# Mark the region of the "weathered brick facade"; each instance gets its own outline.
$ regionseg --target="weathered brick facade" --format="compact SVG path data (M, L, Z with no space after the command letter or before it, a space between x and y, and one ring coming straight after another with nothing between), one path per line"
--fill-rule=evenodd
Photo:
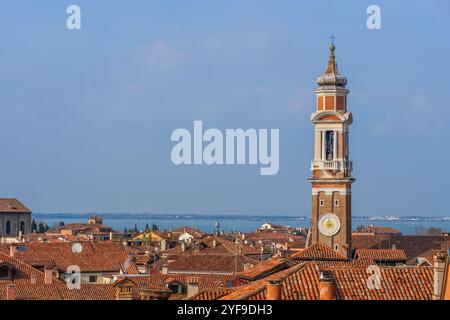
M317 79L319 86L316 91L318 104L317 111L312 114L311 118L315 128L315 146L314 159L311 166L312 174L310 181L312 185L312 224L310 238L310 244L322 243L348 257L351 253L351 185L354 180L351 176L352 168L352 163L349 159L349 127L353 121L351 113L347 111L347 96L349 92L345 87L347 80L338 70L334 54L335 48L333 44L330 48L330 57L326 72Z

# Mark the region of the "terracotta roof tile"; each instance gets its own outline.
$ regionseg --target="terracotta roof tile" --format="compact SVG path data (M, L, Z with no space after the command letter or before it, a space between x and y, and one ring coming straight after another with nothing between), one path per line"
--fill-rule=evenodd
M169 262L168 266L169 268L169 273L215 273L232 274L236 272L240 272L246 269L246 267L252 267L258 264L258 261L246 257L242 255L218 255L192 254L192 255L180 258Z
M239 274L240 278L241 278L253 281L262 278L279 271L293 266L295 264L287 259L281 258L272 258L263 262L252 268L242 272Z
M224 254L233 255L240 252L245 255L250 255L259 254L259 252L254 248L241 242L237 243L225 239L221 237L211 236L206 237L206 238L192 244L186 245L185 251L182 251L181 245L166 250L162 253L164 256L177 255L191 255L192 253L201 254L209 254L207 255L215 254L222 255Z
M124 276L120 276L119 279L127 278L132 280L133 282L142 287L151 287L156 288L163 289L167 288L167 281L178 281L176 282L187 284L191 282L194 277L198 282L198 286L200 291L221 289L230 287L238 283L238 277L231 275L216 275L210 274L206 275L188 274L158 274L156 275L144 275Z
M118 272L124 268L130 273L138 273L137 269L130 255L120 243L107 241L97 242L79 242L82 248L81 252L72 252L72 247L75 243L27 243L23 244L27 250L16 252L14 256L17 259L34 266L55 265L60 272L65 272L70 265L76 265L81 268L81 272ZM0 251L9 254L9 245L0 245Z
M222 297L232 292L234 290L230 289L214 289L212 290L205 290L190 298L192 300L217 300Z
M405 262L408 260L404 250L398 249L355 249L355 259L360 260L370 260L378 262Z
M29 284L32 282L32 278L38 283L44 283L44 273L41 271L24 262L17 259L11 257L7 254L0 252L0 263L4 262L14 267L15 273L13 279L13 283L25 283ZM5 282L4 280L0 280L0 283ZM5 281L8 282L10 281Z
M357 249L365 248L372 249L392 249L393 247L404 250L408 259L414 264L417 257L422 255L428 251L433 249L437 250L446 248L450 241L449 236L431 236L409 235L360 235L354 234L352 237L352 248Z
M102 284L88 284L82 285L80 289L69 289L66 284L62 283L46 284L26 284L21 283L15 284L16 292L16 300L116 300L115 291L112 285ZM6 284L0 284L0 300L6 300Z
M331 260L349 260L345 256L336 251L324 244L320 243L317 243L301 251L294 253L289 259L295 260L308 261Z
M326 270L330 272L335 281L337 290L336 297L340 300L426 300L432 299L433 285L433 269L426 267L380 267L381 277L381 289L369 289L367 284L368 278L367 269L360 267L319 267L315 262L306 262L268 277L243 286L226 295L219 298L221 300L260 300L266 298L266 287L269 279L283 279L282 294L282 300L319 300L319 278L321 270Z

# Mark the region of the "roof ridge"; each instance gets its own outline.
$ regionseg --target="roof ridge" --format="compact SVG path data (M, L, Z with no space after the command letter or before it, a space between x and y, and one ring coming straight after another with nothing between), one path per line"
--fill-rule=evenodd
M2 256L7 259L5 260L4 261L8 263L8 260L12 260L14 263L19 265L27 269L30 269L27 271L33 272L40 275L45 276L45 273L42 271L23 261L14 257L12 257L9 255L5 253L0 251L0 257Z

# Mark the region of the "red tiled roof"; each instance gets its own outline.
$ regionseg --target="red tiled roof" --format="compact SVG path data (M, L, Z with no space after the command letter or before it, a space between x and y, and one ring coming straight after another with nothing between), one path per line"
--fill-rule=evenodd
M190 300L217 300L222 297L232 292L234 290L232 289L215 289L213 290L205 290L190 298Z
M430 266L433 266L434 262L434 256L440 252L442 251L440 250L430 250L426 252L418 257L417 261L418 263L422 262L423 263L425 259L426 263ZM421 260L423 261L418 261Z
M357 249L365 248L372 249L390 249L394 247L397 249L402 249L411 263L415 264L416 258L422 255L428 251L434 249L436 250L443 249L449 244L450 240L448 236L434 236L400 235L396 235L392 236L388 235L360 235L354 234L352 237L352 248Z
M33 276L36 282L37 283L44 283L44 273L41 271L24 262L17 259L11 257L7 254L0 252L0 263L4 262L14 267L15 271L12 283L25 283L30 284ZM8 280L0 280L0 283L7 282L11 282Z
M345 256L327 246L327 245L321 243L317 243L299 252L293 254L290 259L294 260L309 261L332 260L349 260Z
M90 242L86 241L80 243L82 250L81 252L72 252L72 247L75 243L29 243L23 244L27 250L16 252L14 256L17 259L34 266L55 265L60 272L65 272L69 266L74 265L78 266L82 272L120 272L121 268L126 267L129 273L138 273L136 266L128 251L127 252L120 243L107 241L97 242ZM9 245L0 245L0 251L9 255Z
M344 266L351 267L362 267L366 268L371 265L376 265L376 262L372 260L366 259L362 260L353 260L341 261L343 260L337 261L330 260L328 261L315 261L316 264L320 267L328 267L339 266L346 267Z
M62 283L46 284L28 284L21 283L15 284L16 294L16 300L116 300L115 290L111 284L83 284L80 289L69 289L66 284ZM0 284L0 300L6 300L6 284Z
M162 289L167 289L167 280L169 279L182 283L191 283L194 278L197 283L200 291L221 289L226 288L231 284L235 284L237 281L237 277L232 275L216 275L210 274L206 275L200 274L159 274L155 275L144 275L124 276L120 276L121 279L125 278L131 279L133 282L142 287L150 287Z
M355 249L355 259L360 260L370 260L380 262L378 261L382 261L391 262L389 261L398 262L407 262L407 257L404 251L400 249Z
M253 281L262 278L279 271L293 266L295 264L286 259L282 258L272 258L263 262L252 268L247 270L240 273L239 276L244 279Z
M319 281L320 270L326 270L330 272L336 284L336 299L341 300L427 300L432 299L433 287L433 269L426 267L380 267L381 277L381 289L369 289L367 284L368 276L366 268L356 267L320 267L315 263L309 261L236 289L228 295L222 296L219 300L261 300L266 298L266 287L269 279L282 279L282 300L316 300L320 298L318 285Z
M240 272L244 270L246 265L253 267L258 263L257 261L246 257L242 255L209 255L201 254L199 255L194 254L169 262L168 266L169 268L169 273L224 273L231 274L235 272Z
M171 248L162 252L163 256L180 255L189 255L189 257L192 253L199 254L205 254L210 255L214 254L223 255L233 255L240 252L244 255L259 254L257 250L248 245L242 243L236 243L232 241L227 240L223 238L214 236L209 236L202 240L191 244L186 246L185 251L182 251L181 246L179 245L173 248Z
M238 288L229 294L219 299L220 300L262 300L266 299L266 286L269 279L283 279L282 298L284 300L299 300L311 299L313 300L318 298L318 287L317 283L319 278L318 268L317 264L305 262L286 270L281 271L268 277Z
M350 268L335 267L330 269L332 272L337 284L337 289L338 299L345 300L428 300L432 299L433 289L433 272L432 268L426 267L380 267L381 275L381 289L368 289L367 283L368 279L367 269L363 268Z

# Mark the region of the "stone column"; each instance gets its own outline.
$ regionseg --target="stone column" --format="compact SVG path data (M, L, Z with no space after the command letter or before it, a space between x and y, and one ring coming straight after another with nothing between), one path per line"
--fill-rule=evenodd
M322 151L321 158L324 162L326 159L326 148L325 150L326 142L326 131L322 131L322 143L321 141Z
M334 131L333 132L333 160L337 161L337 147L338 131L336 130Z

